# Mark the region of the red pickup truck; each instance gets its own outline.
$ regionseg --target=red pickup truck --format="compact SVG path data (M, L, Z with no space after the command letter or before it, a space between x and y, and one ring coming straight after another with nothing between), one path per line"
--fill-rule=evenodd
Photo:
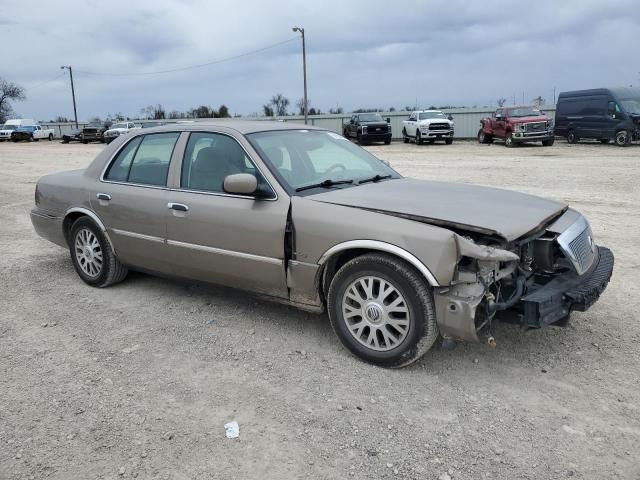
M554 137L552 119L536 108L529 106L499 107L492 116L481 120L481 127L478 133L478 141L482 144L490 144L496 139L503 140L506 147L512 147L524 142L541 141L543 146L552 146L554 142Z

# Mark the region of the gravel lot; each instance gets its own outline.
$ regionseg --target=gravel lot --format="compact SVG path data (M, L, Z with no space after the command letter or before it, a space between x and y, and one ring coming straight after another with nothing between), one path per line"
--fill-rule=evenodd
M402 370L385 370L360 362L341 347L325 316L309 314L226 289L191 285L134 273L123 283L103 291L86 286L76 275L65 250L36 237L29 220L35 181L46 172L85 167L103 146L41 142L30 144L0 144L0 479L158 478L162 479L261 478L558 479L640 478L640 324L637 313L640 307L640 146L622 148L592 144L519 147L515 149L458 141L451 146L394 144L369 148L404 174L416 177L505 187L566 201L587 215L599 243L612 247L617 259L613 280L603 297L589 312L575 314L569 327L523 332L515 326L500 325L494 330L498 346L494 351L483 345L461 345L453 351L431 350L418 365ZM240 424L240 438L226 439L223 425L233 419Z

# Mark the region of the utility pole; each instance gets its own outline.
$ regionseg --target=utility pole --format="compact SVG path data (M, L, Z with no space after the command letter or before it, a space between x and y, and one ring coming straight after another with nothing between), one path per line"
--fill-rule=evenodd
M304 28L297 27L293 27L292 30L301 34L302 41L303 57L303 70L304 92L304 121L306 125L308 122L308 107L307 86L306 63L306 54L305 37L305 33Z
M74 114L75 124L76 130L78 127L78 121L76 105L75 93L73 80L72 67L70 66L62 66L59 68L64 69L68 69L70 74L70 78L72 94L73 104Z

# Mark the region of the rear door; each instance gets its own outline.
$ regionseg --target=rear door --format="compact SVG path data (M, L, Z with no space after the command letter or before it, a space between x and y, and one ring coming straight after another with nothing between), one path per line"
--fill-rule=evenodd
M167 202L168 197L167 180L171 158L174 154L174 148L179 137L180 132L168 132L135 136L118 151L91 192L91 204L95 212L105 225L118 257L124 264L155 271L169 273L170 267L167 258L166 235Z
M224 132L192 132L188 139L179 174L174 178L167 204L167 237L168 257L172 264L173 273L180 276L241 288L284 298L288 296L285 273L284 240L290 201L285 194L278 195L258 167L260 160L251 158L241 139ZM224 177L237 173L251 173L258 178L259 189L269 193L261 198L249 195L233 195L225 192L223 187Z

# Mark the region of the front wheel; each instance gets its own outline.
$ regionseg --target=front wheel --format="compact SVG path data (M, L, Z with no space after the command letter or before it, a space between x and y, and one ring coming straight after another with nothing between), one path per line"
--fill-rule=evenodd
M445 144L447 145L451 145L453 143L453 139L451 138L447 138L449 139L445 139Z
M505 141L505 146L508 148L512 148L516 146L516 142L514 142L513 137L511 132L509 132L506 134Z
M359 145L363 145L363 140L362 135L359 131L357 134L357 141Z
M81 217L72 225L69 237L69 245L72 262L77 273L84 282L95 287L105 287L120 282L126 277L128 270L115 256L103 232L92 220L86 217Z
M385 145L390 145L391 141L391 139L386 139L384 142Z
M417 361L434 343L438 336L434 304L430 288L422 276L411 267L399 259L385 254L372 253L357 257L346 263L335 275L331 282L327 299L327 307L332 327L345 347L363 360L385 367L402 367Z
M622 130L618 132L617 131L615 138L615 144L622 147L627 146L629 145L631 140L631 136L627 130Z
M570 144L576 144L579 140L579 138L573 129L567 133L567 142Z
M403 142L405 143L409 143L410 140L407 134L406 129L403 129L402 133L403 137Z
M542 141L542 145L546 147L553 146L554 144L554 139L547 139L549 140L544 140Z
M419 131L416 131L415 141L416 145L421 145L422 143L422 141L421 136Z

